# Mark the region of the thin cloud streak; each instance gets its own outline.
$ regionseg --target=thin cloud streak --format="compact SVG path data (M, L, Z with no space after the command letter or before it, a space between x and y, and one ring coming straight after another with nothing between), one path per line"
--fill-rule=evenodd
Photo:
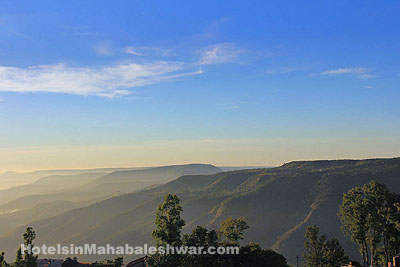
M187 71L183 63L163 61L143 64L131 63L119 64L100 67L70 67L63 64L49 65L40 65L23 68L0 66L0 92L37 92L60 93L83 95L94 95L111 98L118 96L127 95L131 93L130 89L137 87L169 81L182 77L193 75L201 74L201 71Z
M373 78L376 76L369 73L371 72L368 69L360 67L347 67L345 68L341 68L325 71L320 73L320 75L334 76L341 75L352 75L357 77L361 79L368 79Z
M220 43L218 44L212 45L199 51L200 55L200 59L198 63L200 65L220 64L227 63L234 61L234 60L243 52L236 47L236 46L231 43Z
M240 107L240 105L236 104L232 103L234 104L223 104L219 106L224 110L232 110L239 109Z
M125 49L125 53L137 56L142 56L140 57L147 56L169 56L171 55L171 51L167 49L157 47L147 46L139 46L141 47L130 46Z
M128 55L129 54L137 56L143 56L145 55L139 52L138 51L138 50L133 47L128 47L128 49L127 47L125 51Z

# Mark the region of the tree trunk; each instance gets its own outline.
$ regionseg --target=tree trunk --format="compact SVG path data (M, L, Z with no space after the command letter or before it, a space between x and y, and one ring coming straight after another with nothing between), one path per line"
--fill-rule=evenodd
M366 264L365 259L365 248L363 244L362 246L362 250L361 248L362 254L363 264L365 265Z
M389 260L389 245L388 238L386 237L384 237L384 245L385 255L385 259L386 263L389 262L390 258Z
M364 264L369 265L369 255L368 244L367 246L366 241L364 241L364 243L366 254L366 258L364 259L366 259Z

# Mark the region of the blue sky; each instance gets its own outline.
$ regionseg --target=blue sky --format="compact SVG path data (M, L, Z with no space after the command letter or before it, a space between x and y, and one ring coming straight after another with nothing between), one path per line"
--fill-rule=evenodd
M57 168L160 165L193 162L204 162L222 165L275 165L298 159L386 157L400 155L400 93L399 89L400 73L400 3L396 1L345 1L5 1L0 2L0 171Z

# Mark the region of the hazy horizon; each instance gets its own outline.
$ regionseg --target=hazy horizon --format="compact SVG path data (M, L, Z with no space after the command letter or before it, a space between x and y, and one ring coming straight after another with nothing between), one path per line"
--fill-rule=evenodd
M392 156L382 156L376 157L372 156L368 157L350 157L328 158L301 158L285 161L275 165L271 164L263 164L265 165L255 164L215 164L211 162L176 162L163 164L145 165L129 165L121 166L117 165L113 166L100 166L78 167L56 168L49 168L45 169L41 168L32 169L12 170L6 170L2 171L0 168L0 174L13 173L24 174L34 172L59 171L85 171L96 170L98 171L104 169L104 170L121 169L141 169L162 167L169 166L174 166L196 164L212 165L217 167L224 168L261 168L278 167L282 165L290 162L301 161L308 161L341 160L359 160L378 159L382 159L399 158L400 155L394 155Z
M196 162L191 162L189 163L180 163L164 165L157 165L135 166L126 166L106 167L108 166L102 167L77 168L66 168L44 169L35 169L24 171L17 171L11 170L0 172L0 174L13 173L24 174L34 172L38 172L61 171L87 171L94 170L92 171L106 170L110 170L117 169L115 170L124 169L128 170L135 169L144 169L162 167L169 166L192 165L190 164L212 165L216 167L225 168L253 168L276 167L278 166L260 165L227 165L221 166L210 163Z

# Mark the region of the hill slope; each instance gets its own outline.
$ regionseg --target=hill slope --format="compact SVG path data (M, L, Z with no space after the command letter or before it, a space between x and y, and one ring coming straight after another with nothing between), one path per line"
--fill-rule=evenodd
M185 165L178 165L129 170L120 170L110 173L88 173L69 175L53 175L42 178L33 183L25 185L13 187L5 190L0 190L0 213L8 212L24 208L28 209L42 202L47 202L55 200L82 201L99 198L110 195L118 191L128 193L156 184L163 184L184 175L195 174L214 174L222 170L212 165L204 164L187 164Z
M31 195L53 194L57 194L63 192L67 190L76 188L88 183L95 179L105 175L106 173L100 173L88 173L68 175L53 175L44 177L30 184L12 187L4 190L0 190L0 212L9 211L11 207L11 209L18 209L14 207L7 204L7 202L13 201L19 198L24 197ZM31 203L27 202L25 203L29 205ZM28 205L27 208L31 208Z
M214 174L222 171L221 169L209 164L187 164L185 165L176 165L156 167L143 170L139 170L117 171L101 177L92 181L92 184L109 183L119 183L130 182L133 180L137 181L152 182L166 182L177 178L184 175L199 174Z
M110 174L100 173L89 173L69 175L53 175L42 178L31 184L11 188L6 190L0 191L0 204L2 200L12 200L1 205L0 206L0 236L16 228L16 226L25 224L35 220L49 218L78 207L82 207L111 197L112 196L133 192L155 184L162 184L186 174L208 174L218 172L222 170L211 165L203 164L189 164L182 165L146 168L131 170L117 171Z
M21 185L33 183L39 179L44 177L56 175L71 175L87 173L110 173L116 171L122 170L143 169L141 168L98 168L96 169L69 169L47 170L41 170L30 172L21 173L10 171L4 173L0 173L0 190L2 190Z
M72 244L96 243L101 244L111 243L115 245L128 243L132 245L139 245L152 242L150 234L154 224L154 213L164 194L171 192L176 193L181 197L186 225L185 231L189 231L194 225L205 225L211 228L217 228L221 220L229 216L237 217L242 216L246 218L250 227L246 234L245 242L252 241L258 242L265 247L272 247L283 253L292 263L296 255L301 255L303 246L305 226L315 223L320 225L322 233L339 239L349 254L355 259L359 258L356 247L341 233L339 221L336 216L343 194L353 187L367 183L372 179L384 183L393 191L400 193L400 158L388 159L298 162L289 163L277 168L235 171L218 173L213 175L197 175L183 176L162 186L130 194L115 197L83 208L75 209L51 218L31 223L38 235L37 244ZM14 233L0 239L0 246L13 255L25 227L21 227Z

